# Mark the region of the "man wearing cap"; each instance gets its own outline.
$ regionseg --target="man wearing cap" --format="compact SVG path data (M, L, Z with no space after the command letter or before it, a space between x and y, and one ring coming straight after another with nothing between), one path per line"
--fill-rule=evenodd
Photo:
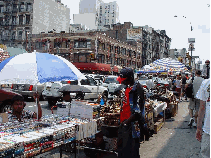
M121 86L113 92L122 96L120 116L120 126L118 132L118 157L121 158L129 158L127 157L139 158L140 136L140 127L142 130L144 123L144 92L142 87L138 81L134 82L134 74L132 69L130 68L123 68L120 72L120 80Z
M203 75L205 78L206 79L210 78L210 61L208 60L206 60L204 65L203 66Z

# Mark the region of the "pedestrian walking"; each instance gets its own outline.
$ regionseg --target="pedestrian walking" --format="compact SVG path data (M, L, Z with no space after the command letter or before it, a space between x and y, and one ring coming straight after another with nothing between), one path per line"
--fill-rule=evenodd
M196 95L197 99L200 99L200 106L198 114L196 135L196 139L201 142L201 155L205 158L209 158L210 156L210 79L207 79L203 81ZM202 129L202 127L203 121L204 119L204 124Z
M197 123L197 120L200 103L200 100L196 98L196 94L198 91L204 79L201 76L201 72L200 70L196 70L194 80L189 80L189 83L187 84L191 84L192 81L193 87L193 98L190 99L189 104L189 108L190 118L191 116L190 120L189 125L190 126L196 127ZM194 115L193 114L193 113L194 109L195 111ZM193 115L194 117L193 119Z
M182 97L185 97L185 100L187 100L187 96L185 94L185 87L187 79L186 76L183 76L182 79Z
M179 75L178 75L176 80L175 81L176 90L178 95L179 101L180 103L181 97L181 82L182 84L181 80L181 76Z
M118 131L118 157L121 158L126 158L131 157L136 158L140 158L139 153L141 130L143 133L144 119L144 92L142 87L138 81L134 82L134 74L132 69L130 68L125 68L121 70L120 75L121 79L122 89L118 88L119 89L115 90L115 94L118 94L122 96L120 116L120 122L121 124Z
M203 66L203 74L204 78L208 79L209 77L210 79L210 61L208 60L206 60L204 65Z

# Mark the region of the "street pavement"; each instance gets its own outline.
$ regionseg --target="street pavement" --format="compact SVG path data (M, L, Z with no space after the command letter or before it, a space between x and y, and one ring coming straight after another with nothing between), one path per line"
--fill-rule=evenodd
M202 158L200 154L200 142L198 142L195 138L195 136L196 128L190 128L188 125L190 118L188 112L188 102L180 102L178 106L178 112L176 116L166 120L165 124L163 126L158 132L157 134L153 134L152 138L151 136L149 140L149 141L142 142L140 145L140 157L143 158ZM59 158L59 150L54 150L52 151L47 153L42 157L51 158ZM51 114L51 111L46 101L41 101L41 106L43 110L43 114ZM34 102L27 102L27 108L32 109L33 109ZM74 157L74 154L71 154L64 152L62 157ZM87 158L82 151L77 157L80 158ZM56 113L56 109L55 108L54 113Z
M178 106L178 114L170 119L166 120L165 124L163 126L158 133L153 135L153 137L150 137L149 141L146 141L140 145L140 157L143 158L202 158L200 154L200 142L198 142L195 138L195 136L196 128L190 128L188 125L190 118L188 111L188 106L189 102L180 102Z

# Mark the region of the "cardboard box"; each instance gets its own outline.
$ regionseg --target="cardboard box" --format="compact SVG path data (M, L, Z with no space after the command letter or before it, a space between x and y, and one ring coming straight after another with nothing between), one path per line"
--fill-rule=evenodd
M9 122L8 121L8 113L0 113L0 122L3 123Z
M163 119L160 119L159 121L154 124L154 132L156 135L158 131L162 128L163 124L164 124Z

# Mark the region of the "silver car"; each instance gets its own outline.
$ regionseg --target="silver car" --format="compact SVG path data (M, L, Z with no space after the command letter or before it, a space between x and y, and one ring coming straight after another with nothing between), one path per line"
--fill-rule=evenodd
M44 85L40 83L36 84L38 85L23 84L13 84L11 85L11 89L12 91L20 94L25 98L33 98L33 95L36 91L36 85L37 87L37 91L40 97L40 99L44 99L42 97L42 92L44 89Z
M114 92L116 88L117 88L122 84L119 84L119 81L117 81L118 76L107 76L109 77L105 77L104 83L101 85L108 88L108 90L109 94L113 95Z

